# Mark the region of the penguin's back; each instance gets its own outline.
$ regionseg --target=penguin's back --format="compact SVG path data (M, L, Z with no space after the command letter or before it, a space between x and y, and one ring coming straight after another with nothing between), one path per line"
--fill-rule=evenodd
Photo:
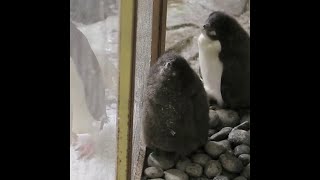
M221 50L220 58L223 62L224 66L221 82L221 92L225 105L225 107L230 108L237 109L246 108L250 108L250 39L248 35L244 34L241 39L234 39L232 42L233 48L227 48ZM225 42L225 44L229 44L229 42Z
M165 72L161 67L165 65L160 62L158 63L151 69L148 81L145 97L143 125L144 135L144 139L147 146L154 149L158 149L169 152L176 152L185 155L190 153L206 142L208 129L208 110L209 112L207 101L206 94L200 80L193 70L188 65L184 59L186 66L178 67L181 71L175 72L174 70ZM164 73L176 73L176 76L168 76ZM169 58L176 55L172 55L166 58Z

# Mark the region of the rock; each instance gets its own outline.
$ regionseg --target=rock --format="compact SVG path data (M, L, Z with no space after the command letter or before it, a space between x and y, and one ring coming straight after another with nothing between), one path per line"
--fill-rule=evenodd
M189 164L186 168L185 172L189 175L193 177L200 177L202 175L203 171L203 169L201 165L194 163L190 163L192 164Z
M228 140L236 145L243 144L250 146L250 135L247 131L243 130L240 130L239 129L231 131L228 137Z
M233 179L234 180L248 180L246 178L242 176L239 176Z
M248 131L250 128L250 122L249 121L245 121L243 122L239 125L233 128L233 130L239 129Z
M212 2L215 8L216 9L220 10L232 15L237 16L241 15L244 11L246 7L247 3L247 0L212 0Z
M234 148L234 155L237 156L241 155L242 154L250 154L250 147L246 145L242 144L237 146Z
M166 37L166 48L165 46L166 51L173 51L180 54L180 55L184 57L188 60L188 59L192 58L192 56L198 53L197 40L197 36L198 36L200 32L198 28L199 27L191 26L183 26L183 24L179 24L176 26L180 26L182 27L168 31L167 30Z
M228 177L229 179L233 179L238 176L239 176L239 173L233 173L229 172L224 169L223 168L221 175Z
M243 115L242 119L241 117L240 123L243 123L247 121L250 123L250 114L249 113L244 115Z
M214 141L210 141L204 146L205 150L212 158L217 159L220 155L226 151L226 148L222 145Z
M219 161L213 160L209 160L204 169L204 173L208 178L212 178L216 176L221 174L222 170L222 167Z
M211 157L209 155L201 153L197 153L199 154L194 154L191 158L193 163L196 163L204 167L209 160L211 160Z
M165 180L162 178L154 178L152 179L147 179L150 180Z
M162 177L164 173L163 170L157 167L149 167L144 170L145 175L149 178L158 178Z
M232 129L231 127L225 127L223 128L218 132L211 136L209 139L214 141L218 141L223 140L228 138L228 136Z
M221 128L226 127L233 127L237 126L240 122L240 118L237 112L236 112L232 110L218 109L220 110L216 110L216 112L218 115L220 120L220 124Z
M205 177L191 177L188 179L193 180L211 180Z
M217 132L216 131L215 129L209 129L208 133L208 137L210 137Z
M242 173L241 172L241 176L246 177L244 178L250 179L250 162L244 169Z
M70 0L70 17L73 21L80 22L84 24L90 24L103 20L107 17L111 15L116 15L117 13L117 4L116 0L89 0L91 1L83 0ZM100 3L103 2L103 4Z
M165 176L165 180L188 180L188 175L182 171L177 169L170 169L164 172Z
M231 149L226 149L228 150L224 153L227 153L231 155L234 155L234 151Z
M223 141L218 141L217 144L221 145L228 150L232 149L231 148L231 145L229 141L227 140L221 140Z
M248 154L242 154L237 158L241 160L244 166L246 166L249 162L250 164L250 155Z
M186 158L183 159L178 161L176 165L176 168L182 171L186 171L185 170L188 165L192 163L190 159Z
M157 167L161 168L162 170L166 170L173 167L174 165L174 160L173 162L172 158L162 155L161 156L159 155L155 155L155 154L153 151L149 156L147 160L148 164L148 166Z
M213 180L230 180L228 177L221 175L214 177Z
M220 119L216 111L212 110L209 110L209 126L212 130L212 128L216 128L219 124L220 123Z
M250 36L250 11L246 11L246 12L241 15L241 16L236 18L241 25Z
M239 173L243 170L243 166L242 161L235 157L235 156L225 153L227 154L222 154L219 158L219 159L221 163L223 168L229 172L234 173Z

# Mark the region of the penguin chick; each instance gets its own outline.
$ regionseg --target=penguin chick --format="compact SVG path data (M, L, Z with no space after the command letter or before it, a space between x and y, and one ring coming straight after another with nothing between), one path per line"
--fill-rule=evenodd
M143 121L143 132L144 140L147 146L152 149L175 153L182 156L188 155L199 147L205 144L207 140L209 115L209 110L206 93L202 83L196 73L191 68L184 58L174 53L164 53L151 68L148 77L146 91L144 98Z
M248 34L234 18L222 12L217 11L210 14L204 25L201 33L198 39L200 70L204 85L209 98L217 103L218 107L222 108L241 109L250 108L250 38Z

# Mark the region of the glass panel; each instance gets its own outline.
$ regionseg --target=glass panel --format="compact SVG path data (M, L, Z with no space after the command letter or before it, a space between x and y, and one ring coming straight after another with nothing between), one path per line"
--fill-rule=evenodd
M119 9L119 0L70 0L70 118L71 126L70 159L70 180L110 180L115 179L116 174L117 120L118 84L118 67L119 57L118 53Z
M250 32L250 13L249 0L167 0L167 13L165 47L165 51L171 51L184 57L195 72L199 75L199 79L192 75L185 66L180 66L182 61L176 61L165 63L157 69L153 69L152 73L162 72L157 78L153 77L148 83L148 91L143 93L149 96L144 103L148 109L145 114L142 128L145 132L146 145L151 149L147 148L145 160L142 172L147 172L142 175L143 179L156 178L171 179L235 179L238 175L250 179L250 77L250 40L241 28L231 21L227 21L223 18L223 22L217 28L222 27L226 29L216 32L225 32L217 35L210 34L212 38L204 39L205 43L199 43L204 49L198 48L198 40L204 25L210 14L214 11L223 11L238 21L245 31ZM207 99L204 90L201 86L206 86L207 94L214 95L220 105L224 103L228 107L207 106ZM165 74L174 70L179 73L184 72L183 79L191 77L190 83L174 77L180 77L176 72ZM227 57L235 61L239 59L240 63L231 63L225 60L221 69L221 58ZM201 57L202 72L205 77L201 84L199 53ZM222 76L223 71L233 75ZM193 95L186 96L190 89ZM231 53L225 52L235 47ZM214 178L219 175L226 177ZM172 82L178 82L175 87ZM210 29L211 33L217 33ZM218 75L212 73L218 71ZM224 54L217 54L223 51ZM179 88L179 84L184 86ZM159 168L149 168L153 166ZM220 103L222 98L224 102ZM236 55L237 59L233 59Z

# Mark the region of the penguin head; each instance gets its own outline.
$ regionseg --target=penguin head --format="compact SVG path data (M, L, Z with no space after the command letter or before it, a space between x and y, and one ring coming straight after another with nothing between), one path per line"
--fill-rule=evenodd
M193 71L186 60L181 56L175 53L171 52L167 52L160 57L157 63L158 64L159 74L164 81L168 81L168 82L177 84L178 87L179 82L180 83L184 84L184 80L192 81L194 75Z
M235 29L236 28L237 30L239 26L240 26L236 20L234 18L227 14L223 12L219 11L214 11L216 12L211 13L208 18L205 22L203 26L203 30L206 35L212 40L214 41L217 40L221 40L221 38L224 38L230 36Z
M169 53L166 53L160 57L159 62L161 65L163 72L169 76L175 77L180 75L189 67L187 61L181 56L171 52L167 52Z

